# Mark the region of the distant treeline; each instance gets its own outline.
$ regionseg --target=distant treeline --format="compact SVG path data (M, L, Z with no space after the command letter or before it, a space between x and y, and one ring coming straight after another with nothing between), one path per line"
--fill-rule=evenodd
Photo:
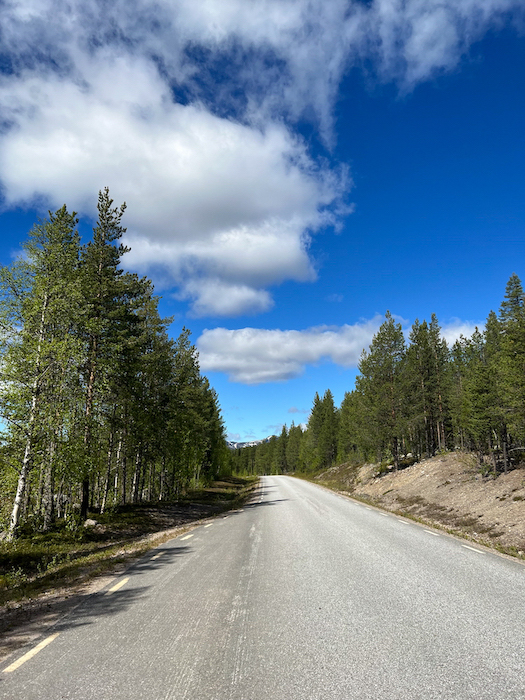
M280 436L258 446L237 450L234 456L234 468L245 473L283 473L289 471L311 472L329 468L337 463L374 461L397 468L441 451L458 449L477 452L484 467L495 472L508 469L525 455L525 298L520 278L512 274L498 314L490 312L483 332L476 330L470 338L461 337L449 348L442 336L437 318L433 314L429 323L416 321L412 327L407 345L400 323L396 322L389 312L367 351L362 352L355 389L346 393L340 407L335 407L332 393L329 389L322 398L316 393L306 430L298 426L284 427Z
M160 319L151 281L123 271L119 264L126 249L119 241L125 230L120 223L126 206L114 207L107 189L99 193L97 222L90 242L81 246L75 213L69 213L65 206L34 227L23 246L23 253L9 266L0 269L0 416L4 425L0 453L0 527L14 538L22 525L33 529L48 530L58 516L73 523L85 517L90 507L99 510L129 502L173 499L191 482L213 478L229 457L217 396L199 370L198 357L185 328L176 341L166 335L170 319Z

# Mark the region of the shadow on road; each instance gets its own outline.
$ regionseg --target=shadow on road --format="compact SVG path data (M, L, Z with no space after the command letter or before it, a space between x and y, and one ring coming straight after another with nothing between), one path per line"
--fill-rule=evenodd
M12 620L0 637L0 658L3 666L8 656L13 661L12 653L35 641L43 634L48 634L94 623L101 617L117 615L127 609L146 594L150 586L140 586L140 574L158 569L171 563L177 558L190 553L193 548L186 546L165 546L153 549L119 574L113 574L111 581L102 590L95 592L82 592L71 595L60 595L40 601L33 607L25 610L16 615L16 610L12 610ZM110 588L127 576L131 579L120 589L109 593Z
M260 506L269 506L276 505L276 504L288 501L290 499L272 499L274 500L270 500L252 503L246 504L243 509L262 507Z

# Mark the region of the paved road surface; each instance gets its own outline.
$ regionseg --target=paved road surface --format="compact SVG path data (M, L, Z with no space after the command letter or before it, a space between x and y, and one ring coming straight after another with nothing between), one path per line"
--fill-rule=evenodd
M525 566L447 536L343 498L308 483L285 477L265 477L253 503L240 511L215 520L155 549L44 635L45 646L15 669L17 660L26 658L27 647L8 658L0 674L0 697L9 700L369 700L500 700L525 698Z

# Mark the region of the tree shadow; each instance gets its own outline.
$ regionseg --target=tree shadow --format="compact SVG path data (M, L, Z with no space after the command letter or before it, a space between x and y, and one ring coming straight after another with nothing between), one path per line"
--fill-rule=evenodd
M118 615L129 608L138 600L146 595L150 587L137 585L140 574L156 570L172 563L175 559L191 552L193 548L186 546L166 546L153 549L119 574L112 573L111 582L98 591L59 595L53 598L39 601L33 608L22 610L18 616L15 609L0 638L0 650L3 657L2 667L9 657L9 662L13 662L13 653L19 651L28 645L34 646L35 641L38 637L92 624L102 617ZM120 590L110 591L114 585L127 577L131 579Z

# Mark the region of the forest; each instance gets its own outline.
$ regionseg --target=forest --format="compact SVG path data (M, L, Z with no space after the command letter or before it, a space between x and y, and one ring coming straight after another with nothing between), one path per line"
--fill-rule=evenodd
M185 328L174 341L167 333L171 319L160 318L152 281L122 270L121 259L129 249L122 245L124 205L115 207L106 187L98 196L98 217L90 242L81 245L77 216L64 206L33 227L13 264L0 268L0 370L1 374L0 413L2 436L0 448L0 527L8 541L16 538L22 528L46 533L59 518L74 527L86 518L89 509L99 512L125 504L175 499L189 485L213 479L230 460L217 395L200 372L197 353Z
M490 312L482 331L476 329L470 338L461 336L450 348L443 338L438 320L434 314L429 322L416 320L406 340L400 323L388 312L369 348L362 353L354 389L346 392L340 407L335 406L332 392L329 388L322 397L315 395L307 425L284 426L281 433L256 446L237 450L234 456L234 468L240 473L252 474L298 472L311 473L347 462L358 464L373 462L380 464L382 469L398 469L440 452L460 450L477 453L482 473L497 474L519 464L525 455L525 300L522 284L517 274L510 276L498 314Z

